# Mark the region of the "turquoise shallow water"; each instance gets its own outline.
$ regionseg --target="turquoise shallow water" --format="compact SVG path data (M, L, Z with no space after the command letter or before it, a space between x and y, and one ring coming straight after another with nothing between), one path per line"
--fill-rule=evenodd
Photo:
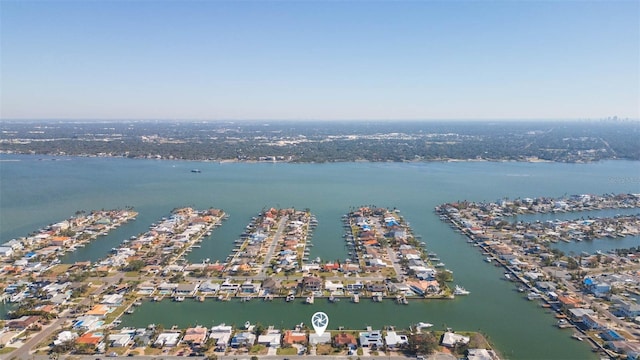
M245 303L194 302L146 304L124 319L124 324L140 326L150 323L186 325L197 322L206 325L222 322L243 324L246 320L284 326L306 321L308 313L322 309L331 316L331 326L357 327L391 325L404 326L419 320L457 329L483 330L498 349L509 358L528 359L582 359L594 357L587 346L570 338L570 332L554 328L555 319L535 303L524 300L511 284L500 280L502 270L482 261L481 254L433 214L433 207L444 202L461 200L492 201L504 197L530 197L585 193L640 193L639 162L614 161L586 164L458 162L454 163L431 163L229 164L99 158L46 158L35 156L4 156L0 164L0 241L7 241L73 215L76 210L104 209L133 206L140 214L136 220L66 257L65 262L100 259L123 240L146 230L150 224L167 215L173 208L183 206L223 208L231 217L202 244L202 248L190 255L192 261L224 259L252 217L264 207L283 207L310 208L320 222L314 234L311 256L326 259L344 258L346 254L342 237L341 217L351 206L370 205L398 208L414 230L454 273L455 281L471 291L470 296L452 301L417 302L405 307L386 302L379 304L363 301L357 306L344 301L332 307L320 300L314 305L251 302ZM202 173L189 172L197 166ZM629 242L635 246L640 245L637 239Z

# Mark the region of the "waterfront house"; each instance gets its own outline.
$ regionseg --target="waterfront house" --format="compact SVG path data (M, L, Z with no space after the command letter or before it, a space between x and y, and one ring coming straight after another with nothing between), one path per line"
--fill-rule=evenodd
M374 293L382 293L387 291L387 287L385 284L381 283L369 283L366 285L367 291Z
M249 332L240 332L235 335L231 340L230 345L231 347L236 348L244 346L249 347L253 346L256 340L256 336L253 333Z
M178 345L181 341L181 332L165 332L158 335L158 337L154 343L154 347L174 347Z
M351 349L353 349L357 348L357 342L356 337L349 333L338 333L334 338L334 339L333 343L335 347L338 347L345 346Z
M442 335L442 338L440 344L445 347L452 348L456 346L465 345L469 343L470 339L469 337L464 336L448 331Z
M224 281L220 286L219 292L233 293L237 292L240 286L241 285L232 282L230 278L228 278L224 280Z
M130 330L124 330L119 333L109 334L107 339L111 347L126 347L130 345L133 339L134 333Z
M226 348L230 341L233 329L232 326L226 326L223 322L223 324L218 325L211 328L210 338L216 340L216 346L218 349L222 349Z
M267 347L276 348L280 347L281 338L281 334L279 330L272 329L272 327L268 329L266 334L259 335L257 340L259 344L263 345Z
M595 316L595 312L591 309L585 308L573 308L568 310L570 318L575 321L582 321L583 317L586 315L591 316Z
M86 312L86 315L90 316L94 316L98 317L103 318L110 312L111 312L111 308L109 306L102 304L98 304L93 307L93 308Z
M152 343L152 338L154 334L152 329L147 329L141 328L136 330L133 339L134 344L139 344L143 346L147 346Z
M189 283L185 284L180 284L175 288L174 295L179 296L193 296L197 290L198 288L198 284L194 283Z
M199 292L206 294L215 294L220 288L220 284L211 282L211 280L207 280L207 281L201 284L199 288Z
M342 282L340 281L336 281L326 280L325 283L325 289L330 292L341 291L345 290L344 289L344 286Z
M4 247L0 247L0 256L5 257L9 257L13 254L14 250L10 247L2 246Z
M402 283L388 283L389 292L391 293L402 294L407 295L411 293L411 289L408 284Z
M360 271L360 268L358 264L356 263L345 263L341 265L342 272L349 274L347 273L356 273Z
M55 246L65 247L71 243L71 238L64 236L55 236L50 238L50 245Z
M599 333L600 336L603 340L608 341L625 341L626 339L621 335L613 329L610 329Z
M377 330L376 331L372 331L360 332L359 335L360 347L374 347L379 348L384 345L383 339L381 331Z
M6 242L0 245L0 248L4 247L8 247L15 251L16 250L21 250L24 248L23 244L19 241L15 239ZM24 256L29 257L31 257L36 254L32 252L29 253Z
M491 354L494 352L486 349L468 349L467 351L467 355L466 359L469 360L493 360L498 358L495 354Z
M312 276L307 276L309 277L304 277L301 282L301 286L304 291L318 291L322 290L322 279L318 277Z
M167 295L171 295L174 291L178 286L178 284L163 282L157 287L160 294Z
M245 294L255 294L259 292L260 290L260 284L258 283L253 283L249 280L246 280L240 287L240 291Z
M312 332L309 336L309 342L311 345L324 344L330 344L331 342L331 335L329 332L325 332L321 335L316 334L318 333Z
M287 330L284 335L283 340L283 344L287 345L300 344L306 344L307 340L306 334L305 333L301 331L297 331Z
M630 360L635 360L640 359L640 343L636 342L620 341L608 341L606 344L607 347L617 353L622 355L626 355L626 358Z
M425 280L414 280L410 281L407 281L407 286L408 284L412 291L419 295L423 296L425 295L439 293L440 289L438 282L434 280L427 281Z
M583 306L582 302L579 298L574 295L560 295L562 296L558 296L558 300L561 304L562 308L566 310L571 309L577 308Z
M102 304L110 306L117 306L121 305L123 300L124 296L120 294L113 294L109 295L105 295L101 303Z
M279 282L273 278L269 277L262 282L262 287L264 295L265 294L274 294L278 292L279 284Z
M154 291L155 293L156 288L154 284L148 281L146 281L138 285L138 292L136 292L140 295L149 295L153 294Z
M597 330L604 329L606 326L601 323L601 321L596 318L592 315L588 314L584 314L582 317L582 321L585 326L589 329L593 330Z
M208 334L208 329L204 327L200 326L195 327L186 329L183 339L184 342L193 346L202 346L206 342Z
M385 337L385 341L388 348L393 349L399 348L403 346L404 345L408 344L408 337L405 335L401 335L394 331L388 331L386 336Z
M362 282L358 281L354 282L356 283L348 283L346 286L347 291L361 291L364 289L364 285Z

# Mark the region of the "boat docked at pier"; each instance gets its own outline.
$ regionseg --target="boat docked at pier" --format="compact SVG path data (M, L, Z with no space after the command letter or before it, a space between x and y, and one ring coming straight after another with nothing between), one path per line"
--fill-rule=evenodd
M454 295L468 295L471 293L463 287L458 285L456 285L454 291Z

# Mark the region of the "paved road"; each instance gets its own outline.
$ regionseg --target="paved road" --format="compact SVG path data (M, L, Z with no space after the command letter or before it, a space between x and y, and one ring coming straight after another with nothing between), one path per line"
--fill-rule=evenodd
M16 357L20 359L25 358L31 358L29 352L35 349L35 347L56 331L59 330L64 323L71 320L71 317L68 309L60 314L58 319L54 320L41 331L32 337L18 349L14 351L10 354L10 357ZM118 282L124 275L122 274L118 274L104 279L104 284L92 292L92 294L81 300L78 306L87 305L91 300L91 296L100 294L108 287Z
M259 273L255 278L257 280L263 280L266 276L266 270L269 265L274 252L282 235L284 229L289 217L287 216L283 216L280 221L277 229L273 237L272 242L268 250L264 260L263 264Z

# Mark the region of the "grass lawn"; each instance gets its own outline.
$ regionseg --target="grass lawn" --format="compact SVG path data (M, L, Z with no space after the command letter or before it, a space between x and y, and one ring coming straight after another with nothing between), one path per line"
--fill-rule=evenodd
M288 348L279 348L276 350L276 354L279 355L297 355L297 350L295 347L292 347Z
M317 355L330 355L333 351L333 349L331 345L327 344L318 344L316 347L316 351Z
M396 276L395 269L392 267L386 267L380 270L381 274L381 275L385 277L394 277Z
M131 278L132 277L137 277L141 275L142 274L138 271L128 271L130 272L125 272L124 276L127 277Z
M162 354L162 349L156 348L154 348L149 346L144 349L144 355L158 355Z
M252 346L249 352L251 354L265 355L268 353L268 349L263 345L256 345Z
M73 265L69 264L60 264L55 266L48 271L50 271L52 276L57 276L63 274L68 271L68 269Z
M7 354L17 349L16 347L2 347L4 348L0 348L0 354Z

